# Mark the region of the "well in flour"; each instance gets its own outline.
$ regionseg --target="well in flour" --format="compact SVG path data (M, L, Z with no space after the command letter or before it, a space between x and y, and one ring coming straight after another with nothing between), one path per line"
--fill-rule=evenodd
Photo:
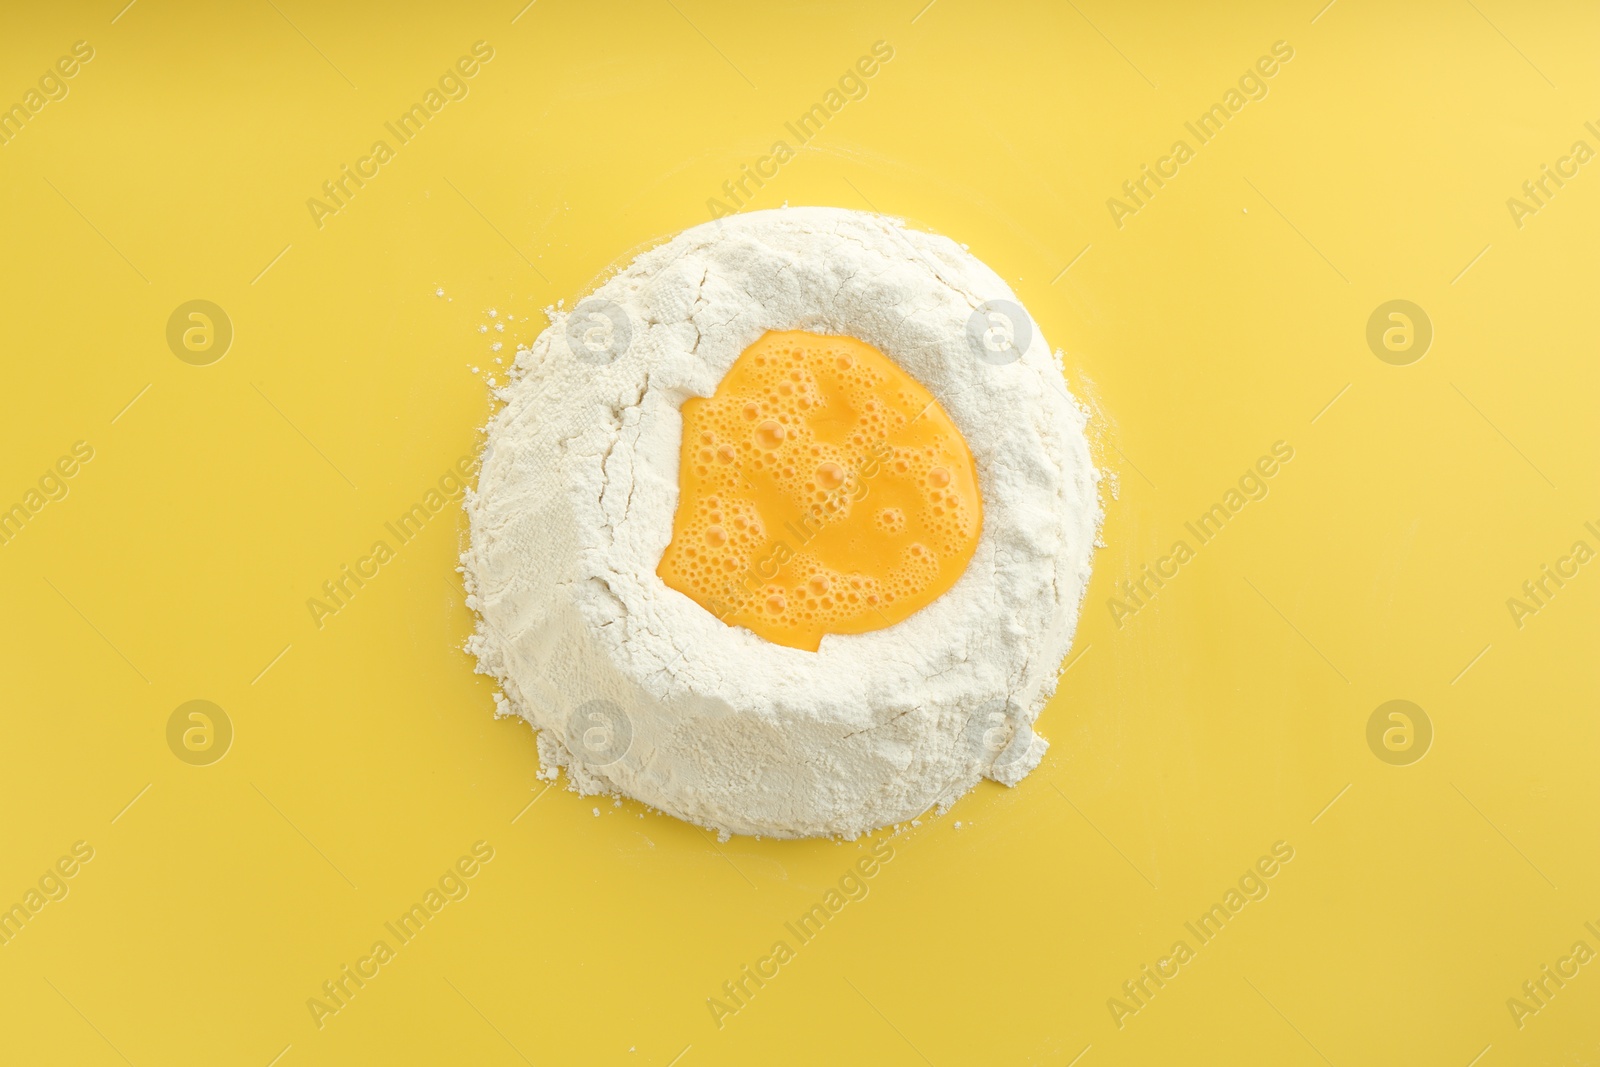
M543 774L563 769L579 793L626 794L683 819L728 833L851 836L950 804L985 776L1013 785L1037 764L1047 745L1032 729L1071 643L1099 519L1097 479L1084 434L1086 417L1065 390L1060 367L1034 323L995 332L994 307L1020 307L1006 283L955 243L879 216L822 207L746 213L693 228L641 256L520 350L489 430L477 488L467 502L471 533L462 561L479 626L468 647L504 690L508 707L537 727ZM950 587L904 619L866 632L825 632L812 650L779 644L721 619L656 573L671 542L679 499L685 401L712 396L739 356L770 332L856 339L881 353L934 398L969 447L984 510L972 558ZM975 351L968 325L984 307L980 343ZM901 523L894 506L874 521Z

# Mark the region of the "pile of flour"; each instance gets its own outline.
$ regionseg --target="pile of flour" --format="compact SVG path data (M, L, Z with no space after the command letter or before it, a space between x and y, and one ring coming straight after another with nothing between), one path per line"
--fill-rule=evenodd
M471 542L461 558L478 627L467 648L504 689L500 707L537 727L542 777L565 771L577 792L624 794L683 819L725 832L786 837L857 834L951 803L984 776L1012 785L1037 765L1047 745L1032 729L1071 643L1100 515L1083 411L1066 392L1060 364L1001 278L954 243L879 216L834 209L798 208L740 214L695 227L638 258L569 312L552 310L552 324L516 360L504 407L489 424L478 486L467 498ZM878 348L931 391L963 434L976 462L984 512L981 539L966 572L944 596L896 625L864 634L824 636L817 652L779 646L721 621L656 576L677 507L682 402L710 394L739 354L770 329L854 336Z

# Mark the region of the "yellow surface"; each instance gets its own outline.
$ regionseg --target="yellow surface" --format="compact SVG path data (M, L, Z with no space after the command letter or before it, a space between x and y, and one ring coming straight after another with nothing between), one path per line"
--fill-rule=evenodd
M771 641L815 652L824 633L863 633L893 625L948 591L966 569L978 541L982 518L975 465L961 433L923 385L860 339L773 330L743 351L710 397L684 401L679 500L672 536L657 571L669 587L684 593L729 625L742 626Z
M1503 3L1168 5L831 4L787 15L760 5L675 0L615 10L553 2L362 9L289 0L225 5L11 5L0 38L0 100L16 100L81 39L95 54L0 152L5 383L0 392L0 500L61 488L0 551L5 697L0 898L19 901L64 856L74 876L0 952L0 1061L33 1064L670 1063L1109 1064L1580 1064L1600 1061L1600 969L1592 961L1519 1029L1505 1002L1600 926L1595 642L1600 573L1571 546L1600 547L1593 314L1600 177L1570 146L1600 147L1594 7ZM443 503L486 415L491 339L531 340L545 305L581 294L610 263L698 220L745 166L771 174L753 206L818 203L899 213L964 242L1013 283L1096 412L1097 447L1116 485L1073 662L1040 723L1051 753L1017 790L987 785L853 876L873 842L726 842L667 818L539 790L529 729L492 718L492 689L458 648L472 626L451 570L462 518ZM846 878L866 887L718 1029L705 1003ZM1107 1004L1239 883L1259 894L1119 1029ZM481 39L495 50L425 127L379 162L371 146ZM881 39L894 51L792 159L760 161ZM1185 130L1282 39L1294 54L1206 145ZM1399 353L1368 348L1368 318L1392 299L1424 309L1433 337L1420 361ZM386 927L442 881L455 900L385 964L362 963ZM347 964L378 971L319 1031L306 1003ZM1175 173L1118 227L1106 202L1148 165ZM376 174L320 223L306 203L347 164ZM1518 619L1506 604L1548 564L1577 574ZM1506 205L1546 164L1577 175L1522 213ZM224 309L232 346L207 366L224 323L171 316L195 299ZM1230 517L1204 545L1186 529L1217 503ZM314 621L306 602L338 579L348 592ZM1384 746L1422 738L1421 708L1432 747L1418 763ZM1115 622L1108 601L1137 579L1146 590Z

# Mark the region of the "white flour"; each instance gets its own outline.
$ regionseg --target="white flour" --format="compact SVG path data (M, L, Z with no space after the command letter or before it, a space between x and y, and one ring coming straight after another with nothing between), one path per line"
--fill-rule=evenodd
M642 256L546 329L516 360L503 409L490 422L478 488L467 499L471 540L462 560L479 626L467 647L505 690L501 711L521 715L538 729L542 777L564 768L578 793L623 793L685 820L727 832L778 836L853 835L951 803L985 776L1012 785L1037 765L1047 744L1031 730L1071 643L1099 518L1096 481L1084 434L1085 416L1066 392L1059 363L1001 278L948 239L906 229L893 219L835 209L805 208L746 213L696 227ZM873 345L927 387L961 430L976 461L984 511L981 539L966 572L946 594L895 626L863 634L825 636L817 653L781 646L724 623L656 576L677 504L682 401L711 394L736 357L767 330L851 335Z

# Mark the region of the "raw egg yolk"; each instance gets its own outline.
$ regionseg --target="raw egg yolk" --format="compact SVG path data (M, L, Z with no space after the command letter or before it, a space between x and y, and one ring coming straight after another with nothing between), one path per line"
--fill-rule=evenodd
M672 537L656 573L728 625L741 626L776 644L815 651L825 633L862 633L890 626L930 603L956 583L973 555L981 529L982 508L973 458L960 432L926 390L874 347L853 338L788 331L767 333L736 360L710 398L692 398L684 403L679 502Z

